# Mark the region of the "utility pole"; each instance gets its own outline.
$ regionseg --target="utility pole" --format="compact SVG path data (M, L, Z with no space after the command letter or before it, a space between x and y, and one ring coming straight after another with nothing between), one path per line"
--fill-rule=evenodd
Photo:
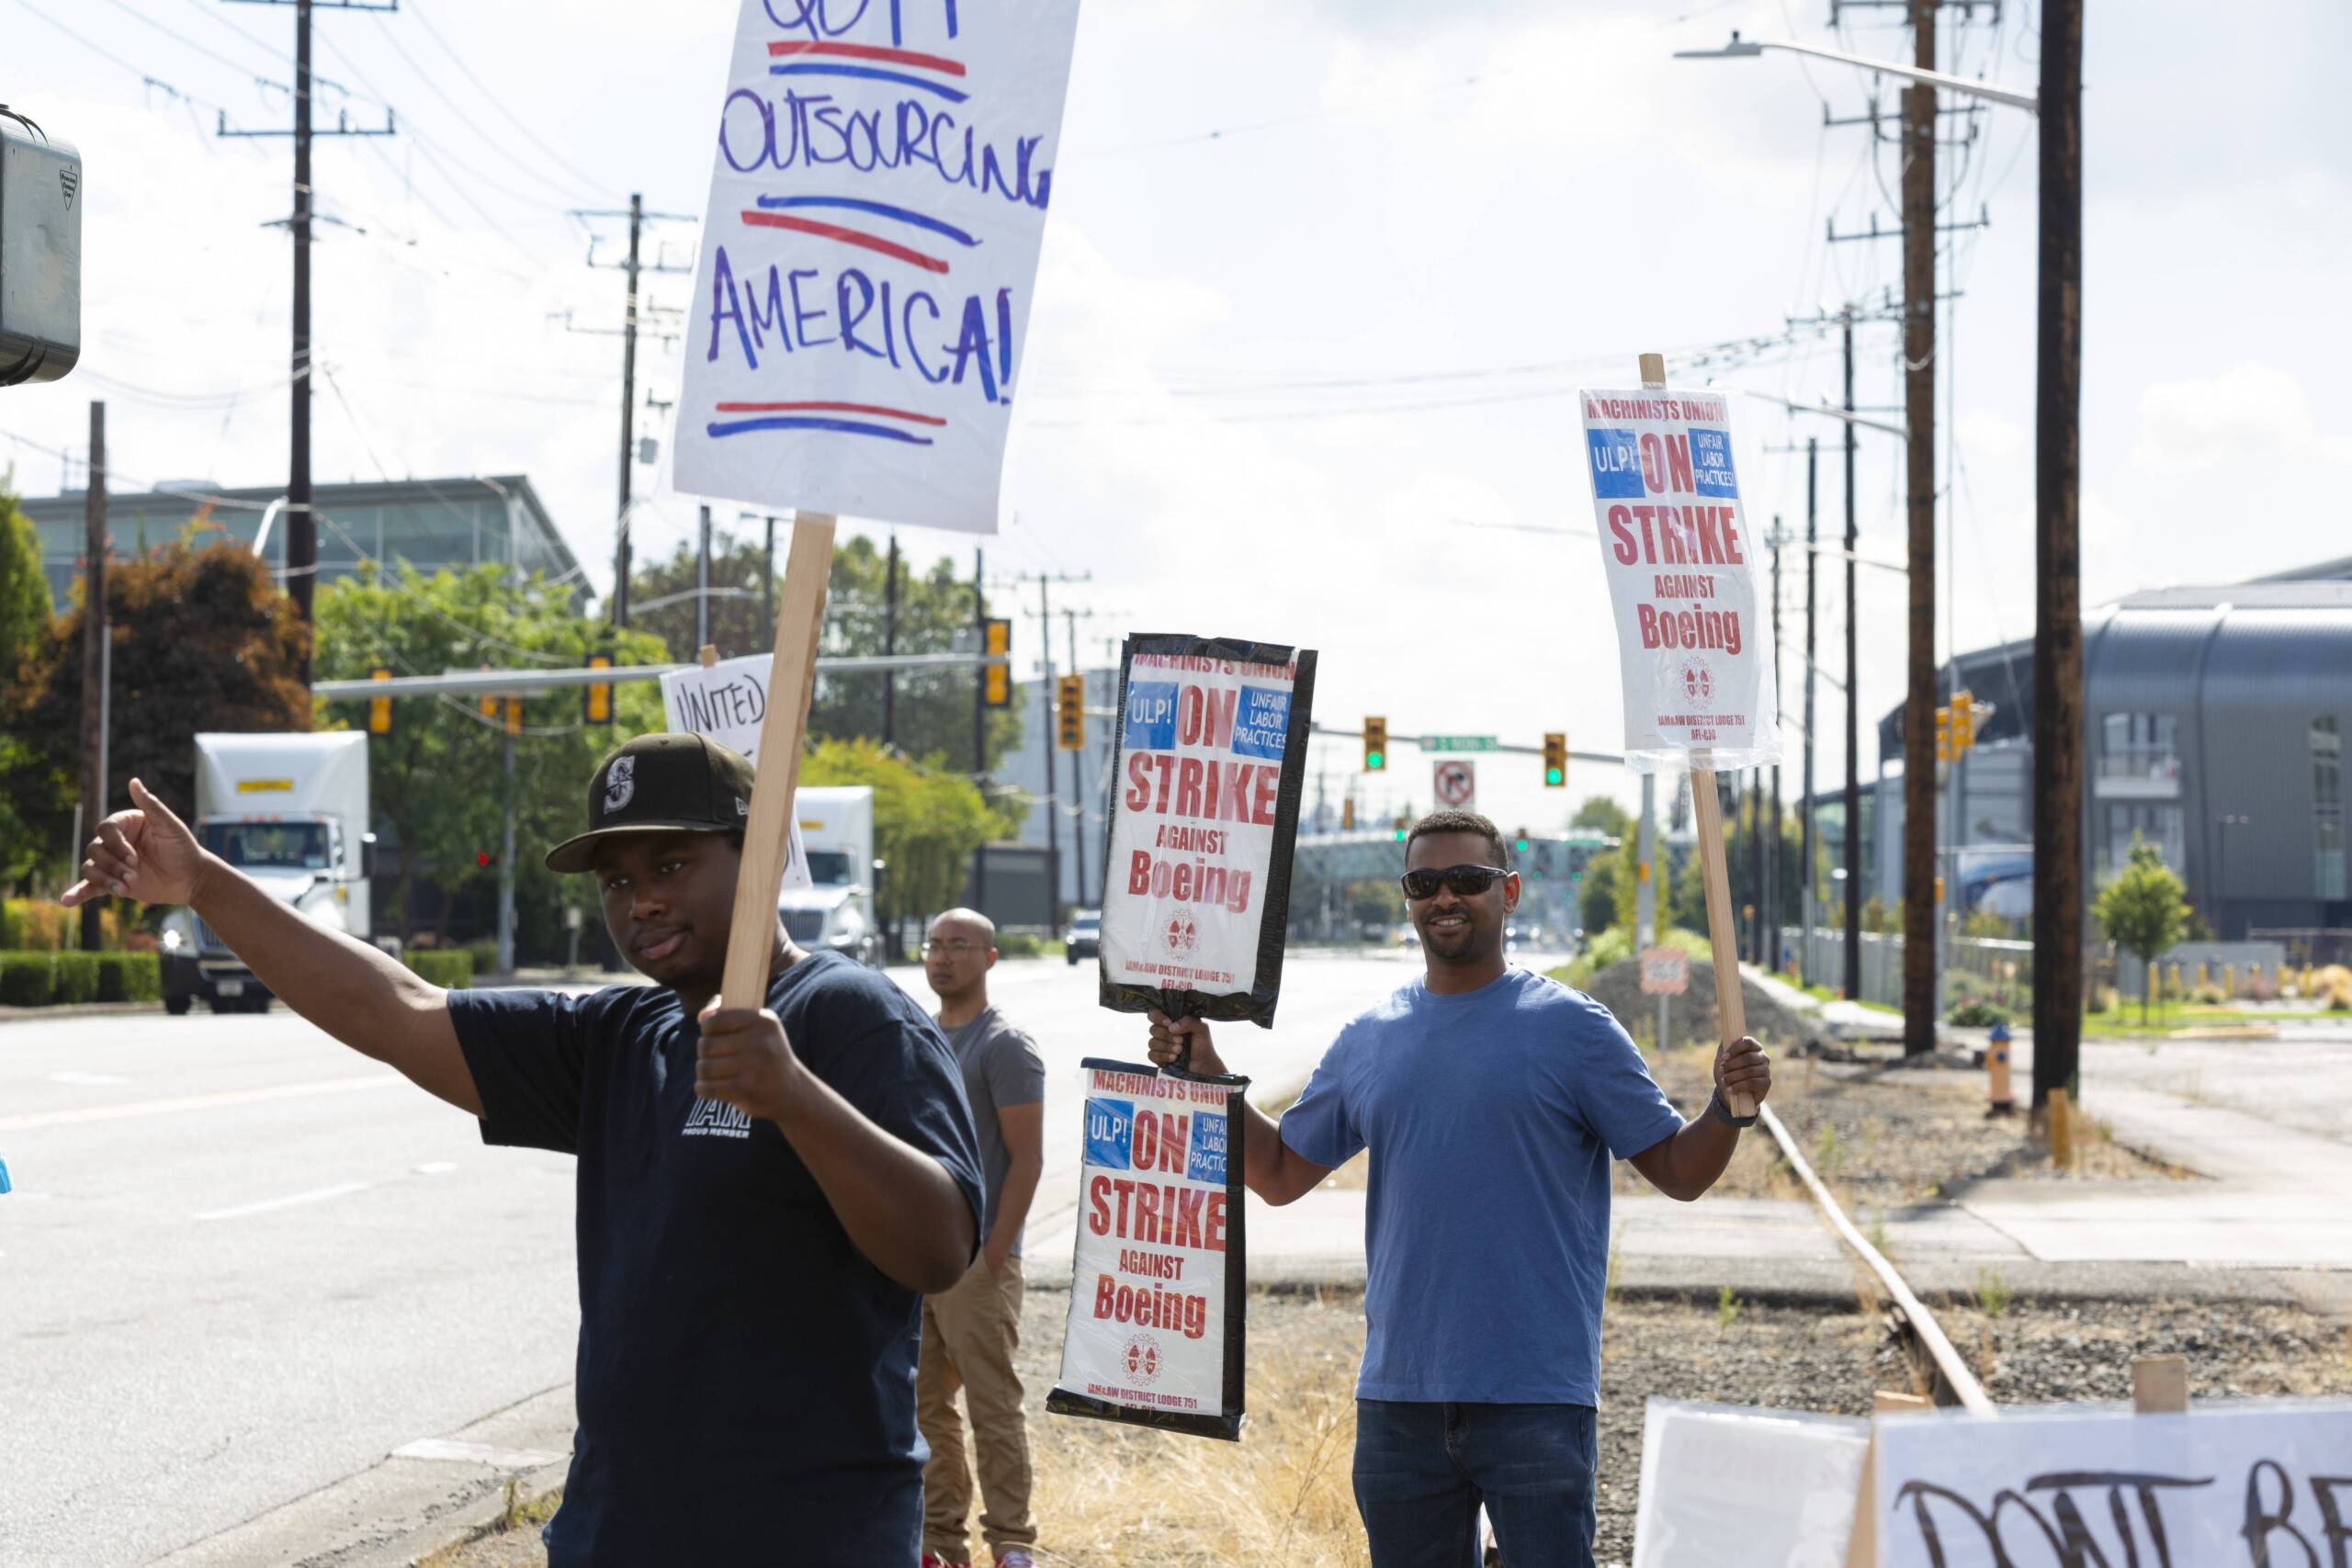
M2079 579L2079 433L2082 202L2081 69L2084 19L2082 0L2045 0L2041 20L2037 376L2036 615L2033 721L2034 938L2032 1109L2040 1114L2052 1088L2076 1089L2081 1022L2083 902L2082 847L2084 703Z
M640 305L640 273L683 273L692 269L668 262L665 255L650 264L640 261L642 230L646 221L694 222L691 216L645 212L640 193L631 193L628 209L573 209L570 215L585 226L589 220L627 219L628 225L627 260L620 263L599 263L595 258L595 242L592 231L588 266L621 270L626 274L625 321L617 333L624 340L617 510L616 514L615 585L612 600L613 624L625 628L628 623L629 581L633 560L630 530L634 465L637 459L634 423L636 355L639 323L649 312ZM608 329L573 329L611 336Z
M712 518L709 504L699 506L698 547L696 569L695 619L695 643L698 656L701 649L709 645L709 582L712 545Z
M1934 423L1936 266L1935 162L1937 104L1934 87L1917 83L1904 92L1902 181L1905 308L1904 340L1908 533L1908 682L1905 709L1904 837L1903 866L1905 1055L1932 1053L1936 1037L1936 762L1933 730L1936 689ZM1915 64L1923 71L1935 70L1938 0L1910 0Z
M293 241L289 460L286 513L287 589L307 630L311 625L317 565L317 525L313 510L311 452L311 251L313 215L312 141L315 136L390 136L395 132L389 107L383 130L353 130L340 114L334 130L316 130L313 117L312 13L315 8L368 11L395 10L398 4L366 4L359 0L230 0L233 3L292 5L296 13L296 77L292 91L295 122L291 130L230 130L222 109L217 131L220 137L250 138L291 136L294 142L293 207L288 224ZM300 677L306 687L311 679L311 652L306 639L300 664Z
M774 599L774 564L776 518L771 514L764 517L764 536L761 591L762 600L763 626L768 628L771 641L770 653L774 652L775 616Z
M73 847L76 863L105 814L107 797L107 757L109 609L107 579L109 550L105 442L105 402L92 401L89 412L89 449L85 513L85 599L83 637L83 705L84 778L79 822L82 829ZM79 939L82 951L96 952L103 945L99 901L95 899L81 906Z
M1782 855L1781 808L1781 768L1777 761L1771 771L1769 836L1764 851L1765 916L1767 937L1759 960L1768 971L1777 971L1782 919L1781 876ZM1773 521L1771 581L1776 720L1782 711L1781 563L1784 534L1779 516Z
M895 531L889 536L886 581L885 655L894 655L896 651L899 592L899 552ZM895 745L895 670L885 670L884 674L882 739L886 746Z
M1059 799L1056 785L1055 703L1056 692L1051 657L1049 585L1056 582L1073 583L1091 581L1091 572L1080 574L1039 572L1033 577L1040 592L1039 635L1041 666L1041 703L1044 714L1041 739L1048 855L1048 882L1053 922L1059 924L1061 906L1061 863L1059 846Z
M1843 325L1843 404L1847 412L1844 452L1845 562L1846 613L1844 628L1847 716L1844 752L1844 842L1846 876L1844 888L1843 994L1849 1000L1860 1000L1863 989L1860 912L1860 826L1859 766L1858 591L1857 578L1859 544L1856 487L1857 426L1851 416L1855 410L1852 312L1848 309Z
M973 695L973 780L985 795L988 666L977 667ZM975 546L973 646L983 655L989 652L984 547ZM985 912L987 897L987 842L975 847L972 878L974 907ZM1009 689L1011 671L1005 671Z
M1804 933L1798 951L1801 980L1807 986L1815 982L1811 954L1816 899L1815 773L1817 541L1817 438L1807 437L1805 628L1803 711L1803 735L1800 919Z
M1076 864L1074 876L1076 901L1080 908L1091 907L1087 896L1087 875L1088 859L1085 845L1085 829L1087 792L1082 765L1083 747L1069 752L1071 786L1073 804L1073 853ZM1065 609L1070 672L1083 678L1078 651L1077 612Z

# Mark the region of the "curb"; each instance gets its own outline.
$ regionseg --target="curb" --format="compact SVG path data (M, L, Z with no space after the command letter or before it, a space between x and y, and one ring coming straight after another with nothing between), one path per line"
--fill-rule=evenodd
M34 1008L0 1005L0 1026L72 1018L153 1014L158 1017L167 1017L159 999L141 1002L85 1003Z

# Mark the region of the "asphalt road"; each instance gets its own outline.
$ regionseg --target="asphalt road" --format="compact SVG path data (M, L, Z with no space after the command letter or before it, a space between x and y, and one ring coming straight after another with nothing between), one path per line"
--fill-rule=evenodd
M482 1146L473 1122L278 1008L266 1016L112 1015L0 1026L0 1149L17 1190L0 1200L0 1396L8 1455L0 1468L0 1564L143 1564L369 1467L403 1444L446 1433L570 1380L577 1330L571 1161L564 1156ZM1038 960L999 966L995 999L1038 1039L1048 1061L1046 1176L1031 1223L1040 1232L1076 1204L1078 1061L1091 1055L1142 1060L1142 1021L1095 1007L1092 965ZM1299 1083L1341 1021L1419 970L1407 955L1335 956L1293 954L1276 1030L1227 1025L1219 1041L1228 1064L1280 1092ZM892 973L928 1004L919 971Z

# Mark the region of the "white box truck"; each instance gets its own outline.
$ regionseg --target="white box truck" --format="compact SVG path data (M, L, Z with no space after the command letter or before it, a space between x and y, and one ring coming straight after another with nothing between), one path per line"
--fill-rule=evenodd
M883 961L881 933L874 905L874 795L869 786L803 787L797 792L796 809L808 863L810 886L786 886L779 895L780 911L787 932L795 942L811 952L835 951L864 964L879 967Z
M368 736L356 731L323 733L198 733L194 830L201 844L315 923L371 941L370 892L374 842L369 828ZM191 910L175 909L162 929L164 998L168 1012L184 1015L200 996L213 1012L266 1010L271 997L266 987Z

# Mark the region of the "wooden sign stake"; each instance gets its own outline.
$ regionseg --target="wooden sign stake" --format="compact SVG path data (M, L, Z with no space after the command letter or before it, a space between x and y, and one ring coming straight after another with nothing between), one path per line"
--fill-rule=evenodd
M1693 751L1690 774L1704 885L1721 1035L1725 1043L1746 1035L1744 998L1721 828L1721 813L1711 750ZM1663 355L1645 353L1639 356L1640 376L1645 389L1665 390L1666 383ZM1754 1100L1745 1094L1734 1093L1725 1096L1730 1113L1744 1118L1758 1113Z
M724 1007L757 1009L764 1004L789 829L833 551L835 519L831 514L799 513L794 520L769 673L767 713L762 728L753 793L745 824L744 846L730 921L719 1003Z

